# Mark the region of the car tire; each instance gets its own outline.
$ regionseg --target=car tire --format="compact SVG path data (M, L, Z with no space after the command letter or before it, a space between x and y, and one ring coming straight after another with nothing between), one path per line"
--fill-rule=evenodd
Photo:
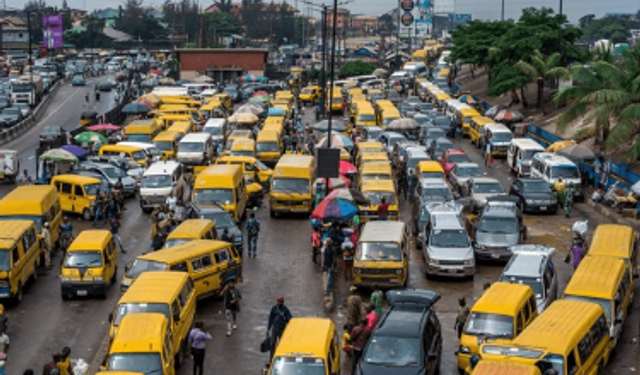
M67 294L63 292L61 292L61 297L63 301L67 301L70 300L70 296Z
M23 299L23 288L22 283L19 283L17 292L14 294L13 299L13 300L15 304L19 304Z
M85 208L82 213L83 220L88 221L90 221L92 216L91 211L87 208Z

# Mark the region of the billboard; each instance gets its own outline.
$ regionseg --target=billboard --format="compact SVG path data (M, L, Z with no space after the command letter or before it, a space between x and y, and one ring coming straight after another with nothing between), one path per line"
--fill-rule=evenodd
M63 14L53 15L48 15L46 14L42 16L43 28L43 45L49 49L63 48Z
M434 10L432 11L436 14L448 14L455 13L456 11L456 4L455 0L434 0L434 6L433 4Z

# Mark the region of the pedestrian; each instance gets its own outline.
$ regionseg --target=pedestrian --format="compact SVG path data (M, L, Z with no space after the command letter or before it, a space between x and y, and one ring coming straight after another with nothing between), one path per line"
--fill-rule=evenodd
M343 258L343 266L344 280L348 281L352 279L353 266L354 262L354 245L348 237L347 237L342 244L341 247Z
M60 375L72 375L71 370L70 355L71 357L71 349L68 347L64 347L61 352L60 355L60 362L57 363L58 370L60 371Z
M270 338L270 358L273 358L277 345L287 324L292 318L292 314L284 303L284 296L279 296L277 299L277 303L271 308L268 321L267 336L271 333Z
M85 101L88 105L90 102L90 95L88 91L85 96Z
M31 178L28 174L28 172L26 169L22 172L24 173L20 176L18 181L20 185L30 185L33 183Z
M572 182L569 182L568 186L564 191L564 209L566 218L569 218L571 214L574 198L574 186Z
M349 324L345 324L343 327L343 334L342 338L341 345L342 350L346 353L348 357L351 357L353 352L353 346L351 342L351 330L352 332L354 326Z
M356 286L351 286L350 289L351 294L348 298L346 302L346 307L347 313L346 315L347 323L353 327L359 324L363 317L362 310L363 310L362 303L362 299L358 293L358 290Z
M96 198L94 206L94 217L93 226L96 226L97 222L102 219L103 221L106 219L103 213L104 205L104 197L102 193L98 190L96 194Z
M414 198L415 192L418 180L416 174L415 174L413 169L411 169L407 178L407 181L409 200L412 204L414 200Z
M202 375L205 356L206 341L211 340L212 336L207 332L204 331L204 326L203 322L199 321L195 323L194 328L190 332L188 339L189 345L193 359L193 375Z
M258 237L260 230L260 223L256 217L254 212L252 212L249 219L246 224L247 239L248 243L248 256L251 257L256 258L257 254L257 249Z
M490 167L493 163L492 150L492 146L490 142L486 142L485 149L485 156L484 154L485 160L485 166Z
M227 331L226 335L227 337L231 336L233 330L237 330L236 319L236 314L240 311L240 307L239 302L241 298L241 292L235 288L235 278L228 279L228 281L221 294L224 298L225 310L227 325Z
M371 330L367 326L367 319L362 319L359 325L353 328L350 335L351 341L353 344L353 353L351 375L355 375L359 361L363 354L363 350L367 343L371 333Z
M165 201L165 203L166 205L171 212L175 212L177 206L177 202L178 200L174 193L172 192L171 191Z
M51 263L52 241L49 226L49 222L45 222L42 229L41 233L43 253L44 253L45 267L52 268Z
M457 317L454 326L454 330L455 328L459 338L460 338L470 312L470 310L466 303L465 297L458 299L459 309Z
M320 254L321 242L321 236L320 231L318 227L314 227L312 231L311 246L312 244L312 259L313 263L318 263L318 259L317 259L319 252Z
M332 240L329 240L327 245L324 250L324 261L323 259L324 271L327 276L327 283L325 289L325 293L329 293L333 290L334 278L334 272L335 268L337 251L335 246L336 242Z
M374 309L372 304L366 304L365 309L365 317L367 321L367 326L370 330L374 329L379 319L379 316Z
M386 197L382 197L380 203L378 204L377 211L377 216L379 221L384 221L388 220L388 211L389 203L387 203Z
M384 294L377 284L376 283L373 287L373 291L370 298L370 302L372 305L378 316L379 317L381 316L382 312L383 302L384 298Z
M566 185L561 177L560 177L554 185L552 190L555 190L556 197L558 204L558 206L563 208L564 206L564 191L566 187Z
M121 226L119 221L116 217L112 217L110 220L110 229L112 236L115 240L122 254L126 254L126 252L122 244L122 242L121 238L118 233L119 231L120 226Z
M42 375L52 375L52 371L57 368L57 363L60 362L60 354L57 353L52 355L52 361L45 364L43 367Z
M234 239L234 236L230 234L228 228L224 228L223 232L220 238L220 240L226 242L233 243Z

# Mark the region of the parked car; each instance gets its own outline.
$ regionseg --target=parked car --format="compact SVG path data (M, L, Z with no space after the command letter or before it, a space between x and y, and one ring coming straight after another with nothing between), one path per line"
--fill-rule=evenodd
M554 301L558 298L558 276L554 265L551 256L555 249L547 246L531 244L511 246L510 250L513 255L505 267L498 281L529 285L535 294L539 314Z
M357 366L356 375L367 375L388 374L391 368L393 373L404 374L438 375L442 354L442 340L441 325L433 307L441 297L434 291L415 289L405 289L387 291L389 307L380 319L365 348L362 357Z
M98 87L99 91L111 91L113 87L113 84L107 80L103 80L98 83Z
M11 102L7 96L0 96L0 110L3 110L11 106Z
M214 222L216 228L218 239L222 236L224 229L227 229L230 236L232 237L234 246L241 251L243 244L243 239L242 232L238 227L234 220L232 215L222 207L218 205L211 205L201 206L194 203L188 208L187 218L208 219Z
M548 183L541 179L533 178L519 178L513 182L509 191L509 195L514 196L518 198L518 205L523 212L529 212L548 213L555 214L558 209L558 203L556 197Z
M12 106L15 108L18 108L21 112L23 118L25 118L29 116L31 112L31 109L28 104L24 103L16 103Z
M445 151L453 148L453 143L449 140L441 137L435 140L431 145L426 145L432 159L433 160L439 160Z
M88 170L100 174L109 181L110 186L113 187L121 178L123 185L123 194L126 196L134 196L136 191L137 185L136 180L129 176L120 168L108 163L99 163L88 161L79 163L79 169Z

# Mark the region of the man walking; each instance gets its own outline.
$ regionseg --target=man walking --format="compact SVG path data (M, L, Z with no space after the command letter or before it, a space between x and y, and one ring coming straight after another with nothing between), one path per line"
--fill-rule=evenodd
M44 255L45 265L47 268L51 268L51 255L52 247L51 236L48 222L45 222L42 229L41 233L42 237L42 243Z
M205 353L206 341L213 339L209 333L204 331L204 326L203 322L199 321L195 323L194 328L190 332L188 339L189 345L193 359L193 375L203 375L203 366L205 357Z
M370 336L371 332L369 328L367 328L367 319L365 318L360 321L360 324L353 329L351 333L351 341L353 344L353 351L352 366L351 375L355 375L359 361L363 354L363 350L367 343Z
M412 168L409 172L409 177L408 175L407 181L409 200L410 203L413 203L414 199L414 193L416 189L417 183L418 181L413 169Z
M248 245L248 256L251 257L256 258L257 254L257 247L258 237L260 230L260 224L258 220L255 216L255 213L252 212L250 215L250 219L247 221L246 226Z
M273 358L275 350L287 324L292 319L292 315L289 310L284 304L284 296L277 297L277 305L272 306L268 320L267 335L271 332L270 341L270 358Z
M358 293L356 286L351 286L350 290L351 294L348 298L346 303L347 313L347 324L353 327L357 326L361 322L362 318L362 299Z
M569 218L571 214L574 198L574 187L572 182L569 182L568 187L564 189L563 195L564 193L564 209L566 218Z
M227 331L226 335L227 337L231 336L233 330L237 330L236 319L236 313L240 310L239 305L239 301L241 297L240 291L235 288L235 277L228 280L227 284L221 293L224 298L225 309L227 324Z

